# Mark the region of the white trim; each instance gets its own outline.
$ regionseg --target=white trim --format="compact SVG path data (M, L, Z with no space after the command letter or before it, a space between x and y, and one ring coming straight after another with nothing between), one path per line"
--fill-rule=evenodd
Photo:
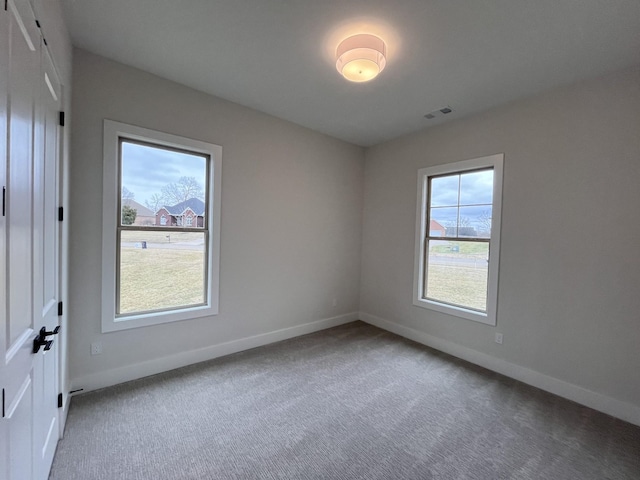
M640 426L640 406L625 402L585 388L507 361L430 335L406 326L395 323L365 312L360 312L359 316L360 320L388 331L501 374L609 415Z
M13 18L22 34L29 48L32 52L36 52L36 47L27 27L24 23L23 19L33 19L37 18L32 8L31 2L18 2L11 0L6 5L14 12ZM22 12L19 10L23 10L28 8L28 12Z
M70 400L71 396L67 393L63 391L63 406L59 410L59 439L62 439L64 434L66 423L68 416L70 404Z
M4 418L11 420L13 415L18 407L21 403L24 396L32 383L31 374L25 378L25 379L15 395L12 402L9 404L4 413ZM33 411L33 408L30 409ZM32 402L35 400L31 400Z
M414 264L413 305L424 308L494 326L497 322L497 305L501 218L503 170L504 154L500 153L474 159L418 169ZM423 290L426 278L424 270L425 260L424 255L427 224L427 196L428 192L427 183L430 176L468 171L484 167L492 167L494 172L492 218L487 287L487 313L483 313L430 300L423 298Z
M31 328L27 328L14 342L12 346L6 351L4 365L9 365L14 356L19 352L21 348L28 344L27 338L29 338L36 331Z
M87 375L71 380L72 390L80 388L85 392L118 384L216 358L299 336L352 322L358 319L358 312L352 312L347 314L315 321L304 324L260 334L206 347L155 359L115 369Z
M103 153L104 157L103 172L102 289L102 333L110 332L208 316L217 315L219 310L219 284L221 191L222 147L217 145L105 119ZM150 142L163 146L183 149L208 155L210 159L209 174L209 205L207 223L209 230L208 297L206 306L190 307L177 310L116 317L115 307L116 285L116 242L118 191L118 138Z

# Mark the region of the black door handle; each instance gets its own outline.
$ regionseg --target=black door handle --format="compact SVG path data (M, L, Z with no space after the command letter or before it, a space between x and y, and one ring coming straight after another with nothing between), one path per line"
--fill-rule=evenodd
M46 337L52 335L57 335L60 330L60 326L56 326L53 331L46 331L46 329L43 325L38 334L33 341L33 346L32 353L38 353L41 347L44 346L44 350L47 351L52 348L53 340L47 340Z
M46 331L46 328L43 326L40 330L40 336L44 338L44 337L52 335L56 335L58 334L60 330L60 326L56 326L53 331Z
M38 353L38 352L43 345L45 351L52 349L53 340L46 340L46 338L39 335L33 340L33 346L32 353Z

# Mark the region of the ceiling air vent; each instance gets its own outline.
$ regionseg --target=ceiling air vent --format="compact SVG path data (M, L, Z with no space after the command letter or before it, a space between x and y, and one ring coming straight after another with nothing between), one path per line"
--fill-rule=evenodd
M423 116L430 120L450 113L453 111L450 106L446 106L432 111Z

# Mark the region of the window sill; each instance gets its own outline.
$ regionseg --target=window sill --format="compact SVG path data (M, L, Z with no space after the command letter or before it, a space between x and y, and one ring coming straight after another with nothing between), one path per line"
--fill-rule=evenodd
M435 311L456 317L481 323L492 326L496 325L495 315L486 314L467 309L461 307L457 307L425 299L415 298L412 305L422 308Z
M190 308L183 308L173 311L151 312L140 314L130 315L113 318L103 318L102 327L102 333L112 332L150 326L180 321L189 320L217 315L218 313L217 309L211 306L204 305Z

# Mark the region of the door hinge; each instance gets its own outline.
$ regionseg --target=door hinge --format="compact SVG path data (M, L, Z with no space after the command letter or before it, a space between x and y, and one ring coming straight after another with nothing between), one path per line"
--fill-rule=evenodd
M63 394L61 393L59 393L57 399L57 406L58 408L62 408L63 404Z
M36 19L35 21L36 25L39 29L41 29L41 25L39 21L39 20Z
M8 0L5 0L4 5L4 10L7 11L8 9Z
M58 316L62 316L63 314L63 302L59 302L58 305Z
M65 113L64 111L60 111L59 114L59 125L61 126L65 126ZM46 45L46 42L45 43Z
M3 387L2 392L2 418L5 418L5 390Z
M6 194L6 187L3 186L2 193L2 216L5 216L6 212L5 206Z
M59 207L58 210L58 221L61 222L63 221L64 215L63 211L63 207Z

